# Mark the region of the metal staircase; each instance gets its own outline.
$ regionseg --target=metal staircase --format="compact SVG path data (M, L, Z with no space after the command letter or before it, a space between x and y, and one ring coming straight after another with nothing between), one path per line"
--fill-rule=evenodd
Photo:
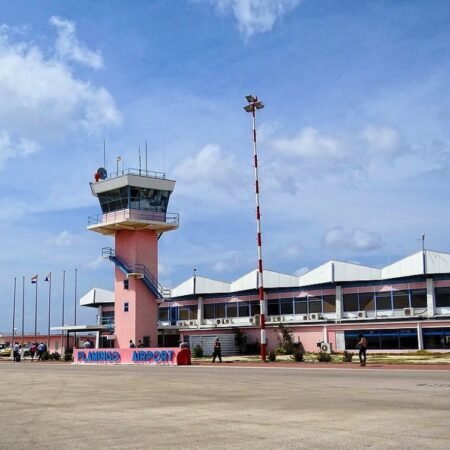
M106 258L113 262L127 277L133 276L141 279L144 284L156 298L160 300L164 298L170 297L170 290L162 287L159 283L154 275L149 271L145 265L139 264L128 266L124 263L115 255L115 251L110 247L104 247L102 250L102 257Z

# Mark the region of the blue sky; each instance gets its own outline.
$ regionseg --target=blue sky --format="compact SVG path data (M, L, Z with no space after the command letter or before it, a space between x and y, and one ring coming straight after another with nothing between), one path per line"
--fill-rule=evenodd
M257 117L260 166L264 268L297 275L330 259L346 260L380 267L420 249L420 237L425 232L427 249L450 252L448 195L450 167L450 101L448 95L450 76L450 4L446 1L403 1L251 0L57 1L0 1L0 229L2 240L0 299L0 330L9 331L11 324L14 276L18 279L17 302L22 302L22 276L25 276L25 329L34 328L34 289L30 283L31 275L53 273L53 316L59 325L61 312L62 270L66 270L67 323L73 323L74 271L77 267L79 296L93 287L113 289L113 266L100 258L102 247L114 245L111 239L86 231L87 217L100 211L88 187L97 168L103 164L103 139L107 149L107 168L113 171L119 154L127 167L138 167L138 149L148 143L149 167L178 181L168 209L180 213L180 230L165 234L160 241L160 282L171 288L191 276L194 266L198 274L228 282L257 267L251 132L251 119L242 109L245 94L258 95L267 106ZM39 283L39 329L46 330L47 284ZM93 322L93 312L78 310L79 322Z

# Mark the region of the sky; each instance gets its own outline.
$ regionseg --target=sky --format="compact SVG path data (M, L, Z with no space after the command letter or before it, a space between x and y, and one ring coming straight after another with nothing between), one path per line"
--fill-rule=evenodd
M30 278L38 273L38 329L47 330L48 273L52 272L52 326L62 324L63 270L67 276L64 292L66 324L73 324L75 303L93 287L113 290L114 266L101 258L101 247L113 246L113 239L86 230L88 217L101 211L89 187L97 168L104 165L103 146L105 141L107 170L115 172L117 155L126 168L137 168L147 141L149 168L177 181L168 211L180 213L180 229L164 234L159 242L159 280L164 286L173 287L192 276L194 267L199 275L229 282L257 268L254 177L251 115L244 112L245 94L257 95L266 105L256 116L260 178L264 269L299 275L331 259L381 267L419 250L423 233L427 249L450 253L448 194L450 187L450 5L448 1L380 0L147 0L48 1L0 0L0 234L2 239L0 265L0 331L10 331L16 278L16 327L21 328L23 301L25 330L34 330L35 287ZM96 311L78 307L77 323L93 323Z

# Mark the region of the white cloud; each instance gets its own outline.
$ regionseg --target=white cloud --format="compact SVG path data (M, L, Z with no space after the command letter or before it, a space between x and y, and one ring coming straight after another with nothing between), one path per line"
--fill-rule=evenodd
M63 61L52 58L46 58L39 48L27 42L10 43L6 27L0 30L0 121L2 128L12 135L22 137L27 141L42 141L69 131L99 132L104 126L118 125L121 119L113 98L104 88L94 86L75 77ZM28 146L24 142L24 148Z
M49 243L58 247L68 247L74 244L75 238L75 236L65 229L64 231L60 232L58 235L51 239Z
M103 61L101 55L88 49L81 44L79 42L76 35L76 27L75 23L65 19L56 16L52 16L49 21L51 25L55 26L58 31L58 37L56 41L56 49L58 54L62 59L75 61L93 68L98 69L103 67Z
M208 144L199 151L196 155L187 157L178 164L173 171L174 175L177 179L182 180L187 183L202 183L213 184L222 183L228 181L230 177L233 173L236 167L235 161L233 155L226 155L221 151L219 146Z
M275 150L285 155L313 159L343 159L346 154L344 145L340 140L322 135L318 130L312 127L307 127L303 129L292 138L274 139L271 144Z
M374 153L379 153L385 156L393 156L399 154L408 148L403 138L397 130L384 126L367 125L363 130L362 135L363 140L368 147L368 149Z
M325 233L322 242L325 247L334 250L372 251L383 247L383 242L379 234L361 229L355 229L350 232L346 232L342 227L336 226Z
M22 138L15 140L13 139L8 132L4 130L0 130L0 169L2 168L7 160L13 158L17 158L26 157L30 155L39 151L40 147L38 143Z
M233 14L238 24L239 32L248 38L255 33L262 33L270 31L273 27L276 21L297 7L301 0L210 0L221 14Z

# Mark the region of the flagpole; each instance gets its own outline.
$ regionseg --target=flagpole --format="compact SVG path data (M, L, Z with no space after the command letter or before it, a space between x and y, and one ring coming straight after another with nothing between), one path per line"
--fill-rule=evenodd
M74 324L76 327L77 323L77 269L75 269L75 276L74 295ZM74 333L74 348L76 348L76 330Z
M35 319L34 334L34 338L35 344L37 341L37 321L38 303L38 276L36 276L35 289Z
M49 283L48 298L48 331L47 346L47 350L50 351L50 333L51 313L51 288L52 278L52 274L51 272L47 275L46 279Z
M17 280L15 276L14 278L14 286L13 305L13 309L12 328L12 344L10 345L14 345L15 333L15 317L16 299L16 288Z
M62 320L61 325L63 328L64 324L64 316L65 310L64 312L65 300L65 269L63 272L63 280L62 299ZM64 343L64 330L62 330L61 339L61 350L63 349Z
M25 300L25 276L23 276L22 289L23 293L22 291L22 348L24 344L24 318Z

